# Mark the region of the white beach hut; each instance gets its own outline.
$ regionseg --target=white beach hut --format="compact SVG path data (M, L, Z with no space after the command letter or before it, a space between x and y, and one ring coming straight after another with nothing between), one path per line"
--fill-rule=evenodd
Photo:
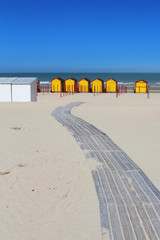
M12 87L11 83L15 80L17 79L15 78L12 77L8 78L0 78L0 102L11 102L12 100Z
M37 78L17 78L11 83L12 85L12 101L15 102L24 102L37 101Z

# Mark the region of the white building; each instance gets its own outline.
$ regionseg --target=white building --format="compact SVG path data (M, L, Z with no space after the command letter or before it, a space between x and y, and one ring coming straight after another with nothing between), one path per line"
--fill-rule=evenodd
M12 87L11 83L17 78L0 78L0 102L11 102L12 100Z
M18 78L12 82L12 101L15 102L24 102L37 101L37 78Z
M37 78L0 78L0 101L3 102L12 102L10 101L17 102L24 102L37 101Z

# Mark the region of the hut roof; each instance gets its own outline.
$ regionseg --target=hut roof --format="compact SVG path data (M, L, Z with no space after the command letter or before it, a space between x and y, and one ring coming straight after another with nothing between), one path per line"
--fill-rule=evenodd
M99 80L103 82L104 82L102 79L98 78L94 79L93 81Z
M116 82L117 82L115 79L111 78L107 80L106 81L106 82L110 80L112 80Z
M143 80L139 80L134 83L137 83L141 81L147 83L149 83L147 81Z
M53 79L50 81L54 81L56 79L63 81L65 81L61 78L57 77Z
M77 81L77 80L73 78L69 78L65 79L65 81L70 80L70 79L75 81L76 83Z
M12 84L10 83L15 84L30 84L34 81L38 79L36 78L17 78L12 77L8 78L0 78L0 83L3 84Z
M83 78L79 80L79 82L83 80L85 80L89 82L92 82L87 78Z
M9 84L13 82L13 81L17 79L17 78L12 77L6 78L2 77L4 78L0 78L0 84Z
M17 78L11 83L14 84L30 84L36 80L37 82L37 78Z

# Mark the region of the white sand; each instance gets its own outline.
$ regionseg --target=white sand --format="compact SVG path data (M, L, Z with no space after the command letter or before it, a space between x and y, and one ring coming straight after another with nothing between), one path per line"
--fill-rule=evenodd
M89 100L89 103L79 106L79 109L73 109L73 113L91 123L104 132L119 146L124 150L139 167L143 170L158 189L160 190L160 94L155 94L157 93L150 94L150 98L148 99L146 94L135 94L130 93L121 95L117 99L114 94L105 94L94 97L94 102Z
M77 94L60 98L59 94L54 94L44 95L40 94L38 97L38 102L30 103L0 103L0 132L1 136L0 141L1 150L0 159L0 226L0 239L7 240L15 240L19 239L28 240L83 240L101 240L101 234L99 208L98 201L92 178L89 164L85 158L83 153L74 139L66 129L51 116L53 109L61 105L64 105L74 101L84 101L86 103L72 110L72 113L83 118L100 129L112 138L136 163L143 170L156 186L160 190L160 179L159 175L160 165L160 150L159 146L160 140L160 94L151 94L148 100L146 94L123 94L117 100L114 94L102 94L95 96L92 94Z

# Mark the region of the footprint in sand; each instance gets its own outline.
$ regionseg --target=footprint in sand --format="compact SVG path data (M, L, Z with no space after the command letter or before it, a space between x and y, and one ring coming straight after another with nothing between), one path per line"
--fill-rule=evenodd
M5 172L0 172L0 175L6 175L10 173L10 171L3 171Z

